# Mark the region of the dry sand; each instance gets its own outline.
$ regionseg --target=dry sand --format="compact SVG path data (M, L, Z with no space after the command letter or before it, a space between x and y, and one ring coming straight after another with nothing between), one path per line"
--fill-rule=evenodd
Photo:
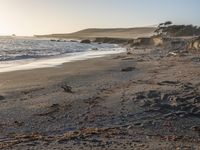
M55 68L38 69L26 71L20 71L0 74L0 149L49 149L86 150L90 149L98 150L107 149L118 150L147 149L151 150L174 149L200 149L199 137L200 129L200 83L199 79L200 73L200 55L189 53L173 56L168 56L161 50L152 49L150 50L135 50L133 54L119 54L106 57L68 63Z

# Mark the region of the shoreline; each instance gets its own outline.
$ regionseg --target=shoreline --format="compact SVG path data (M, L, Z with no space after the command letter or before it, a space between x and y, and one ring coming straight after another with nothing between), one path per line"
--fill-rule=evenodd
M72 61L68 62L59 63L59 65L57 65L50 67L40 67L24 70L17 70L2 72L0 72L0 90L3 92L6 87L9 89L22 88L20 87L26 88L31 85L36 86L38 85L36 84L45 84L45 82L49 83L49 78L53 78L52 83L54 79L55 81L56 82L64 80L63 76L66 75L71 75L81 73L79 72L86 73L92 71L96 71L100 69L103 69L111 67L114 65L114 61L110 63L110 59L119 55L125 55L125 52L121 52L119 53L118 53L103 55L95 57L77 60Z
M34 69L43 68L53 67L57 67L65 63L90 59L102 57L104 57L107 55L111 55L115 54L124 53L125 52L125 48L121 47L122 48L117 48L122 50L117 50L101 51L97 51L83 52L67 54L60 56L53 56L48 58L32 59L22 60L10 61L0 62L0 73L16 71L30 70Z

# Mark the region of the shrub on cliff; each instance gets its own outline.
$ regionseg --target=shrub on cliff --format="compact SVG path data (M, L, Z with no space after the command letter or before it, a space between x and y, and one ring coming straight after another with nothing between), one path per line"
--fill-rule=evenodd
M199 36L200 34L200 27L195 26L191 25L172 25L174 24L170 21L167 21L167 22L159 24L156 30L155 29L155 33L158 35L167 36L179 37L177 36Z

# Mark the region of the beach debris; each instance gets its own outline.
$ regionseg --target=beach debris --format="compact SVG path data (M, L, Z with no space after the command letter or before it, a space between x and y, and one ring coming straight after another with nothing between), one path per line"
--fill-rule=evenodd
M63 92L69 93L73 93L72 88L72 87L66 84L64 84L60 87L65 91Z
M0 95L0 100L4 100L5 98L5 97Z
M132 71L136 69L135 67L128 67L121 70L123 72L128 72Z
M169 52L167 56L168 57L173 56L177 56L177 53L173 52Z
M89 44L92 42L88 39L84 39L86 40L83 40L79 43Z
M71 140L75 140L89 138L95 136L102 136L102 137L119 134L122 132L118 127L112 127L114 128L109 127L111 128L83 128L79 130L77 130L66 132L60 135L56 135L52 136L45 135L38 133L32 133L28 135L18 135L11 137L3 139L0 139L0 149L11 148L16 145L22 143L26 143L36 141L45 141L52 142L57 141L55 142L61 143L65 141ZM91 142L95 142L97 140L95 140Z

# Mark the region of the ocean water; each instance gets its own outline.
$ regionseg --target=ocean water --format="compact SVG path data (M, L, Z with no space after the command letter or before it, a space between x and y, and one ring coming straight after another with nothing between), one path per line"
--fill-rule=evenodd
M49 39L27 38L22 38L16 37L6 38L0 37L0 72L5 72L19 70L23 70L39 68L50 67L54 67L60 65L64 63L78 60L82 60L90 58L100 57L111 54L124 52L126 50L114 44L100 44L96 43L88 44L84 44L79 42L61 41L52 41Z

